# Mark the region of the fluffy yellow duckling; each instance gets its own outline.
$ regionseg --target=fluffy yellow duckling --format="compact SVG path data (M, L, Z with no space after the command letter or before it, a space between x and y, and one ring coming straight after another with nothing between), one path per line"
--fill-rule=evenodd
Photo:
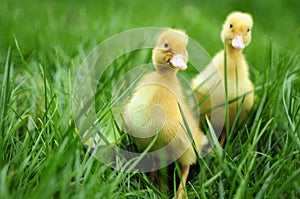
M168 145L168 150L161 156L174 157L179 157L177 160L181 166L182 180L178 188L176 198L182 198L185 194L184 189L191 164L196 163L196 156L187 133L178 104L180 105L187 120L196 145L200 152L203 145L207 143L207 139L198 126L198 122L194 117L191 111L185 101L180 83L176 75L178 70L185 70L187 67L188 54L186 48L188 42L188 38L186 34L180 30L168 29L159 34L156 46L153 51L152 58L156 71L145 75L140 81L132 97L125 107L123 117L126 129L129 133L135 137L135 140L140 150L145 149L153 140L158 132L157 140L151 150L155 151Z
M233 102L229 104L229 113L230 127L233 123L238 109L242 101L244 94L245 96L244 102L239 120L240 121L246 117L248 112L252 108L254 100L254 95L253 91L254 87L249 77L248 65L242 52L242 50L251 42L251 30L254 23L250 14L239 12L234 12L228 15L223 27L221 34L221 38L226 49L227 71L227 76L228 100ZM214 56L211 63L198 75L192 80L192 86L195 90L199 102L206 101L200 105L200 112L203 114L213 108L211 104L212 97L215 99L222 99L219 105L221 104L225 104L224 92L214 92L214 89L225 89L225 79L224 50L222 50ZM221 84L218 83L217 80L221 80ZM205 80L206 84L202 84Z

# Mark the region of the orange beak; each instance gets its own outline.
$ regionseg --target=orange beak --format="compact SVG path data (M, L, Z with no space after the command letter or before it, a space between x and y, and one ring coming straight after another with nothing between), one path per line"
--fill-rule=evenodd
M240 50L242 50L245 46L245 45L243 41L243 37L239 35L237 35L233 38L232 42L232 46L237 49Z
M180 54L174 54L171 60L170 61L171 64L176 68L181 69L179 70L183 70L187 69L187 65L183 59L182 55Z

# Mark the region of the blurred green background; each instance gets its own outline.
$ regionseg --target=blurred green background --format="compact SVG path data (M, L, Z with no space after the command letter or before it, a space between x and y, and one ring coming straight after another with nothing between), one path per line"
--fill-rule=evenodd
M219 1L215 0L207 1L162 1L154 0L150 2L136 1L133 0L125 1L46 1L48 0L38 1L30 0L25 2L21 1L1 1L0 26L1 31L0 40L0 46L2 57L9 45L13 46L15 37L25 54L29 56L40 50L48 51L50 49L61 48L69 55L75 55L78 51L78 46L83 46L84 50L88 51L95 45L112 35L128 29L143 27L172 27L186 30L190 37L199 42L212 55L222 48L222 44L220 38L221 27L228 13L237 10L251 13L254 19L253 38L251 45L246 50L249 58L253 63L258 58L260 58L258 49L264 49L267 44L271 41L289 51L294 51L298 49L300 45L300 31L299 14L300 2L297 0L283 1L285 0L265 1L256 0L238 1L231 0L225 1Z

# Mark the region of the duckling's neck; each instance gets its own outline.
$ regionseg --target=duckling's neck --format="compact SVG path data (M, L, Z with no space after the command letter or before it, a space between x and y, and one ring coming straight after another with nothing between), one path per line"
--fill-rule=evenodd
M239 77L248 77L248 71L247 64L245 61L244 54L243 56L242 50L239 50L235 48L230 45L226 45L226 50L227 66L228 74L231 75L235 76L237 71Z
M177 70L172 68L169 66L161 65L157 64L156 67L156 69L157 73L163 76L167 76L171 77L172 76L176 76Z
M229 44L227 44L226 47L226 52L227 56L228 56L235 59L236 58L240 58L238 57L243 56L242 54L242 50L238 50L231 45Z

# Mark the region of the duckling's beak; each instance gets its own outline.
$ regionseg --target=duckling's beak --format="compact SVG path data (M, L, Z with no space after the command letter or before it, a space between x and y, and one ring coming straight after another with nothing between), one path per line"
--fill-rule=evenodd
M182 55L180 54L174 54L171 60L170 61L171 64L176 68L181 69L179 70L183 70L187 69L187 65L184 60Z
M240 50L242 50L245 46L245 45L243 41L243 37L239 35L237 35L233 38L232 42L232 46L237 49Z

